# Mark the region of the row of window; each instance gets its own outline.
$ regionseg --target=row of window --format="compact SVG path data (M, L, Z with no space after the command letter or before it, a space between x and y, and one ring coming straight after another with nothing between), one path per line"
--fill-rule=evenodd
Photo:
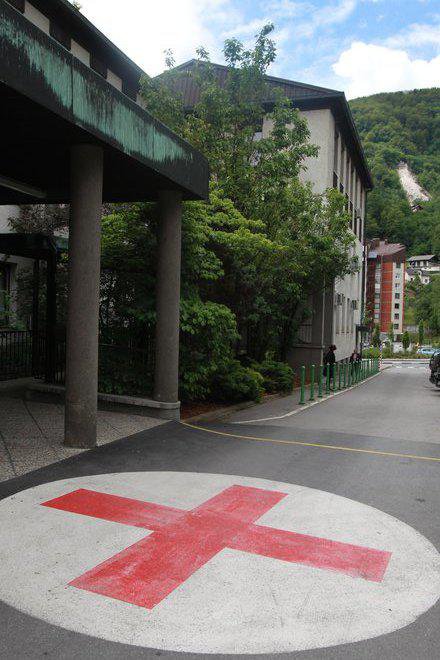
M339 132L335 130L334 141L333 187L346 196L346 207L351 217L351 228L358 238L362 241L364 228L363 224L365 195L360 178L357 173L356 168L345 145Z
M357 300L350 300L350 298L346 298L343 294L337 294L335 308L335 334L352 334L354 330L354 312L358 307Z
M105 79L117 89L140 104L143 104L138 93L138 87L131 84L123 80L107 67L95 54L90 52L75 40L60 26L46 16L41 12L27 0L8 0L8 2L25 15L27 19L44 32L52 37L84 64L91 68Z

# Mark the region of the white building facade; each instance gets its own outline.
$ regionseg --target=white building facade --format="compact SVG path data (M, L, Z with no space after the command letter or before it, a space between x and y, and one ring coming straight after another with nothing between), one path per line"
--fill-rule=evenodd
M358 265L358 271L327 285L326 291L316 294L312 302L313 316L300 330L297 344L293 347L289 357L292 366L297 367L303 364L321 363L325 352L330 344L336 345L336 360L346 360L355 348L360 349L360 328L362 321L362 309L365 301L364 242L367 191L371 188L371 180L365 166L362 151L353 125L352 140L346 140L347 126L343 131L329 100L328 106L315 109L307 109L307 103L303 100L299 105L301 117L306 118L310 133L310 142L319 147L318 157L308 157L305 162L305 167L300 176L303 181L311 183L314 192L320 194L331 188L335 188L346 197L346 207L350 217L350 228L353 234L354 242L352 253L353 259ZM268 119L264 121L263 136L270 132L272 122ZM325 95L321 103L325 105ZM359 167L360 156L362 166Z
M359 341L357 327L361 325L364 294L364 279L362 275L364 252L364 239L366 196L366 187L358 171L354 158L331 109L304 110L300 113L307 121L310 132L310 141L319 147L319 154L317 158L307 158L306 168L301 175L302 179L311 183L315 193L322 193L333 186L346 196L347 210L351 217L350 228L355 238L352 255L358 263L358 271L334 282L332 311L327 313L327 324L331 324L332 328L328 328L324 340L337 346L336 356L339 361L350 356ZM331 303L331 298L327 295L327 304Z

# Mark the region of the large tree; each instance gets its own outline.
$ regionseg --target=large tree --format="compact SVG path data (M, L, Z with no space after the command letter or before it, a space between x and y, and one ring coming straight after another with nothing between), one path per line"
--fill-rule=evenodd
M274 26L268 25L257 35L254 49L246 49L236 38L225 41L224 55L229 71L221 85L204 49L198 51L198 62L191 73L199 91L199 100L191 110L185 109L175 89L178 76L189 75L173 68L173 60L169 59L170 69L160 78L143 80L143 95L147 110L171 126L207 156L212 171L212 194L215 202L230 200L230 209L240 212L240 221L221 215L211 226L209 244L222 264L222 274L215 283L198 289L202 297L212 299L231 308L237 320L242 347L259 360L270 349L283 359L305 315L310 312L307 303L313 292L357 267L351 256L352 237L342 197L331 189L323 195L314 194L310 186L300 182L299 176L306 158L319 155L317 147L311 144L307 123L280 90L272 91L273 109L267 114L268 86L264 75L277 56L271 35Z

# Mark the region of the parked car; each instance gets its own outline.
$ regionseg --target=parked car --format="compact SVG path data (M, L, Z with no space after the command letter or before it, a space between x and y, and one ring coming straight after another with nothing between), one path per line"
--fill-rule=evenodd
M435 359L440 353L440 349L435 349L435 350L430 359L430 361L429 365L431 370L433 369Z
M417 351L417 355L422 355L428 357L432 356L439 350L429 346L421 346Z

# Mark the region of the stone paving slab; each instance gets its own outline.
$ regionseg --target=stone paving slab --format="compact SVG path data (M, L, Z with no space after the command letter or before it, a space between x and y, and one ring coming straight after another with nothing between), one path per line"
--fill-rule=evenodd
M0 482L24 474L78 454L86 450L63 447L64 417L64 407L60 404L31 401L10 397L1 397L0 402ZM108 411L98 411L98 445L103 445L157 426L166 421L147 417Z

